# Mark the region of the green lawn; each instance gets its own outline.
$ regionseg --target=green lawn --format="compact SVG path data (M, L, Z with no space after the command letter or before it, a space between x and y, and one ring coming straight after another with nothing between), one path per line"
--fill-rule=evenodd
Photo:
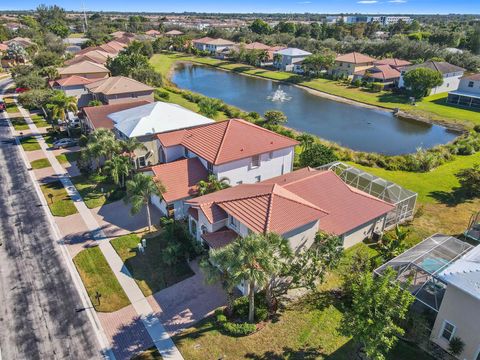
M332 80L324 79L320 79L306 80L292 73L277 71L272 71L253 67L248 65L235 63L223 60L201 57L189 56L184 54L173 53L169 54L156 54L149 60L157 71L167 77L172 65L177 61L189 61L201 64L218 67L240 73L262 77L274 80L287 81L316 90L367 104L393 109L398 108L411 114L435 121L452 123L456 123L470 127L476 124L480 124L480 111L466 109L445 104L446 94L433 95L424 99L416 104L416 106L410 105L406 97L395 95L389 92L372 92L367 90L351 87Z
M13 126L16 131L21 131L29 129L29 127L24 118L20 117L13 117L15 118L10 118L10 120Z
M78 152L67 152L56 156L57 160L62 164L66 164L70 163L71 164L76 161L77 161L80 156L80 151L76 151Z
M32 151L39 150L41 149L40 145L37 140L33 137L29 136L30 137L22 137L20 140L20 142L22 146L25 151Z
M33 170L34 169L39 169L44 168L52 166L47 158L43 158L41 159L35 160L30 163Z
M11 114L15 113L19 113L19 110L16 104L12 98L4 98L4 99L6 106L7 113Z
M91 301L96 310L100 312L110 312L117 311L131 303L107 262L99 247L92 247L82 251L73 258L73 260L84 284ZM101 296L98 302L96 295L97 291Z
M88 177L82 175L71 178L71 180L82 197L87 207L91 209L101 206L108 203L122 199L125 195L123 190L118 189L118 187L110 182L108 180L106 176L95 174L93 174Z
M55 181L47 184L41 185L41 189L44 195L48 205L53 215L62 217L70 215L77 213L77 209L60 181ZM49 197L49 194L53 195L53 197Z
M31 119L38 128L46 127L50 126L50 125L42 115L36 114L31 114Z
M194 274L184 259L174 265L166 265L162 259L162 254L168 241L168 235L165 231L160 234L147 240L147 246L144 254L137 254L137 245L140 241L139 237L133 234L128 235L117 238L110 242L122 259L135 280L145 296L151 295L158 291L170 286L191 276Z

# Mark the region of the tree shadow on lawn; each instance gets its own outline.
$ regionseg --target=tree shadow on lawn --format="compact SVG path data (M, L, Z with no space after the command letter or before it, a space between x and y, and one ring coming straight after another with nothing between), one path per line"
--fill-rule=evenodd
M381 103L396 103L405 105L406 104L410 104L410 100L407 96L399 94L392 93L390 92L386 92L377 97L378 101ZM375 93L371 91L370 91L366 91L364 92Z
M480 109L466 106L463 106L446 102L447 97L441 97L443 98L439 98L430 100L424 100L425 102L434 103L434 104L443 106L446 108L455 108L463 110L468 110L474 112L480 112Z
M454 207L463 203L469 203L473 201L473 198L468 196L467 191L463 187L459 186L460 187L453 188L451 192L443 191L433 191L429 193L429 197L430 196L442 204L446 205L449 207Z

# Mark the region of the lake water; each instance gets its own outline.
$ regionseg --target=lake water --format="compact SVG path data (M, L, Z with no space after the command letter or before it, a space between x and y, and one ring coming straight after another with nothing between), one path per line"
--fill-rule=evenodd
M180 88L187 89L211 97L220 99L245 111L255 111L262 115L266 111L274 109L282 111L288 118L287 126L299 131L311 133L349 148L356 150L394 155L414 152L418 147L427 148L449 142L459 134L441 126L397 118L390 112L372 109L339 102L314 95L303 89L287 84L242 75L205 66L190 64L177 64L171 80Z

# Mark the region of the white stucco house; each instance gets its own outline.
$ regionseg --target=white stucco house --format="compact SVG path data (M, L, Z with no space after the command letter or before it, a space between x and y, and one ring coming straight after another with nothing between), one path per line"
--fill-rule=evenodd
M166 215L174 215L176 219L185 217L188 206L184 206L183 202L188 198L196 195L196 184L211 175L218 179L224 179L231 187L243 184L255 183L293 171L294 149L299 142L240 119L232 119L224 121L173 131L156 134L157 142L157 149L160 165L154 166L151 170L156 179L165 184L166 191L162 199L152 198L152 202ZM173 197L173 193L182 195Z
M448 93L447 103L463 106L471 108L480 108L480 74L475 74L463 77L460 79L460 83L457 90L451 91Z
M236 45L234 42L224 39L219 38L217 39L206 37L198 39L192 41L193 46L197 49L201 51L206 51L212 54L217 54L223 52L221 51L226 51L232 48Z
M318 231L338 235L343 241L343 247L349 247L371 236L374 231L379 232L383 231L387 214L393 210L394 206L348 185L333 171L304 168L299 170L254 184L244 184L192 199L185 202L191 206L188 211L190 232L195 238L209 248L214 249L225 246L239 237L244 237L251 232L258 233L274 232L286 238L295 252L311 247Z
M427 62L420 64L408 66L400 68L400 78L398 84L399 88L405 87L404 76L408 71L413 70L419 68L428 68L434 70L438 72L442 75L443 79L443 83L439 86L432 89L430 93L432 95L436 94L443 93L455 90L459 87L460 80L464 75L465 69L451 64L447 62L427 61Z
M312 55L312 53L296 48L286 48L281 50L273 52L273 58L274 60L273 65L278 69L283 71L296 72L302 72L301 62L308 56Z

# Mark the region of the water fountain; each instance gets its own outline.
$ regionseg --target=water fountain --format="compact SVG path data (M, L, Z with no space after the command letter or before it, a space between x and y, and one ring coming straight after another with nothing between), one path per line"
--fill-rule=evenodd
M289 101L292 97L290 96L284 91L279 87L273 94L266 98L274 102L282 102Z

